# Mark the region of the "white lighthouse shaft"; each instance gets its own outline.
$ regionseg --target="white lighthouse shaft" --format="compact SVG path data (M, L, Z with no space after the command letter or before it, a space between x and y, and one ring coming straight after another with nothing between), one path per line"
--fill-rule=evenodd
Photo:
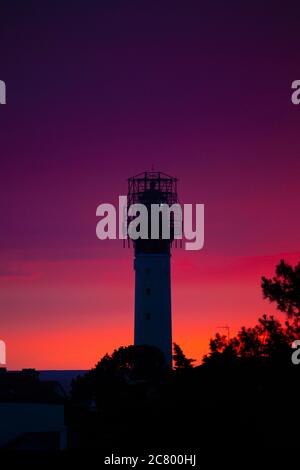
M135 345L149 345L158 347L164 354L168 366L172 367L172 331L171 308L171 286L170 257L170 253L140 253L135 255L134 267L135 271L135 312L134 341Z

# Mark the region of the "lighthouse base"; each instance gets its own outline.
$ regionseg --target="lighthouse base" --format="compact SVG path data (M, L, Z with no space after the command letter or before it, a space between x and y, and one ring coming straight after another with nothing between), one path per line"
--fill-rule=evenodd
M150 345L159 348L164 354L168 366L172 367L172 332L171 309L171 286L170 263L170 253L164 253L154 254L150 253L144 254L136 254L134 262L135 276L135 310L134 345Z

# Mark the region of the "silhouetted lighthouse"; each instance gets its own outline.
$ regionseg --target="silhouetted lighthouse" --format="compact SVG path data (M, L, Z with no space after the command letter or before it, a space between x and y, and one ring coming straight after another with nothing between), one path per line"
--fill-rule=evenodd
M168 365L172 366L172 326L171 303L171 273L170 268L171 246L174 236L174 217L172 213L170 219L170 236L167 240L162 238L161 222L160 218L158 239L151 239L151 205L155 204L171 206L177 202L177 179L160 172L151 171L142 173L128 179L128 206L135 204L144 204L148 210L148 239L138 239L134 241L135 296L135 308L134 341L135 345L147 344L158 347L164 354Z

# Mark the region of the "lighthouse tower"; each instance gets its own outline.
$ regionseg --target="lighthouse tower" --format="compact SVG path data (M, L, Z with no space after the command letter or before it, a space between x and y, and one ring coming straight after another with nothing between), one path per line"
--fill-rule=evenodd
M135 298L134 345L150 345L158 347L164 354L168 366L172 367L172 326L171 303L171 271L170 267L171 247L174 237L174 217L170 216L170 237L166 239L162 238L161 221L159 225L159 239L151 239L151 204L170 205L177 203L177 179L160 172L151 171L142 173L128 179L128 205L137 204L144 204L148 210L148 228L149 234L148 239L138 239L134 241Z

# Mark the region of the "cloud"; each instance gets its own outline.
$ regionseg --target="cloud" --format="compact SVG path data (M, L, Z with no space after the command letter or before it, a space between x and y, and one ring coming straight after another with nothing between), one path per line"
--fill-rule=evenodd
M15 268L4 267L0 267L0 279L9 279L13 280L16 279L33 277L34 273L23 269Z

